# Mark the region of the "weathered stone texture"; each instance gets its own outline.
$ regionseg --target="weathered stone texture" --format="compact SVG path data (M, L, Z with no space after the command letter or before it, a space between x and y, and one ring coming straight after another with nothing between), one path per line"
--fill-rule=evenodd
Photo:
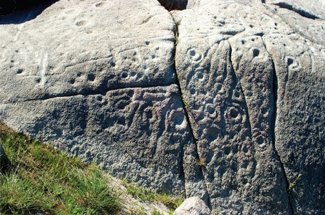
M322 17L325 13L318 9L313 16L313 9L320 2L312 1L308 6L302 2L287 2L283 3L267 1L263 3L256 1L196 1L197 6L185 11L173 12L179 31L176 55L176 66L183 94L188 104L188 110L198 143L198 151L200 159L206 161L204 175L213 207L227 214L240 211L245 214L258 213L282 214L295 213L301 214L305 213L316 214L325 212L321 203L324 199L324 139L324 89L324 44L323 39L325 23Z
M89 161L94 160L107 170L117 176L124 177L160 191L183 194L187 185L189 194L204 193L201 171L197 164L196 149L184 112L178 88L175 81L174 58L174 33L175 25L170 14L155 1L116 1L58 1L34 19L16 24L1 26L1 45L0 114L0 120L19 131L41 140L49 142ZM10 23L11 16L1 18L3 23ZM28 16L33 16L33 9Z
M166 4L182 5L182 11L168 11L155 0L94 0L76 1L60 0L36 16L32 9L18 22L14 17L22 14L0 17L0 74L0 120L16 130L53 144L57 147L90 161L95 161L104 169L116 176L126 178L159 191L200 197L219 214L325 214L325 128L325 3L320 0L305 1L301 0L217 0L161 1L168 10Z

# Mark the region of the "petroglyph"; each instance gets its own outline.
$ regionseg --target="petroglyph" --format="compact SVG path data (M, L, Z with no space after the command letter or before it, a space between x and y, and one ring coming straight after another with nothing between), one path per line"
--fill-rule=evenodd
M324 69L325 56L324 39L325 23L324 4L317 0L306 1L300 0L237 0L227 1L195 0L170 2L141 0L81 1L61 0L51 6L38 16L21 22L0 25L1 48L0 69L0 120L19 131L41 140L48 141L59 148L88 161L95 161L104 169L116 176L126 178L157 191L189 196L199 196L216 211L222 214L325 214L324 155L325 88ZM300 174L301 178L297 186L291 185Z

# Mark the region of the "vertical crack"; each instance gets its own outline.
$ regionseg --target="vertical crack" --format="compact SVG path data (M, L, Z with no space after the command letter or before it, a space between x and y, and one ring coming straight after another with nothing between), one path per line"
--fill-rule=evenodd
M284 165L281 160L281 158L275 144L276 143L275 130L277 118L277 113L278 93L278 79L275 64L272 56L268 50L265 42L263 37L261 37L262 40L266 51L267 51L270 57L272 65L273 70L272 79L272 89L273 99L272 97L273 105L273 115L270 130L271 128L271 135L273 149L275 153L276 157L280 164L281 171L285 180L286 186L287 197L288 197L289 214L293 215L294 214L294 210L291 198L290 189L289 191L290 182L287 177Z
M176 81L181 98L183 108L185 116L189 126L190 133L195 145L195 157L200 161L200 157L198 151L199 151L198 146L197 139L195 135L194 129L191 122L190 110L188 110L188 105L184 99L184 94L182 90L180 80L177 72L176 65L176 49L178 41L179 33L178 28L178 24L174 18L171 13L171 16L175 24L174 33L175 37L174 54L173 52L174 59L174 63L173 65L175 73ZM209 193L207 187L204 175L204 167L200 166L200 172L202 176L203 181L207 196L206 201L210 208L211 206L211 202Z
M232 61L232 47L230 43L231 42L228 42L229 46L229 59L231 66L231 68L236 80L241 92L243 95L244 103L244 107L247 113L248 123L251 139L252 137L252 125L250 117L249 109L247 105L247 99L244 93L244 91L240 82L240 80L237 74L236 73L235 69L234 64Z

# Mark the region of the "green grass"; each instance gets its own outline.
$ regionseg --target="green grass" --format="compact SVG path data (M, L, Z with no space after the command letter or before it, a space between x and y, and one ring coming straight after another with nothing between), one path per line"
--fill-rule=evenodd
M171 210L173 211L175 210L183 203L184 199L179 197L171 197L170 195L166 194L157 194L156 198L154 199L158 202L160 202L162 203Z
M159 211L155 210L153 211L152 211L151 215L162 215Z
M12 164L11 171L4 175L0 175L0 214L34 214L37 212L42 212L46 214L76 214L80 215L95 214L116 214L121 208L118 198L113 195L106 178L96 166L83 163L80 159L70 157L63 153L57 151L50 147L31 140L27 137L11 133L0 128L0 144L2 144L7 155Z
M163 204L171 210L175 210L182 203L184 199L183 198L173 197L167 194L162 193L158 194L151 191L147 189L142 188L134 184L130 183L125 180L124 179L123 184L127 189L127 193L134 197L139 199L144 202L159 202Z
M300 180L301 180L302 174L299 174L295 179L294 181L289 183L289 186L287 190L289 192L293 190L297 185Z

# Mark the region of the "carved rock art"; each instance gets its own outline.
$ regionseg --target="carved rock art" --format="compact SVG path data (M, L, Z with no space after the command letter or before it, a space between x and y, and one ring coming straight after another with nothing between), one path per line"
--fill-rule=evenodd
M0 121L18 131L47 142L87 161L95 161L108 172L118 177L123 177L155 190L179 195L200 197L215 211L222 214L325 214L325 162L325 134L324 130L325 108L325 4L320 0L313 0L307 3L302 0L241 0L229 1L191 0L187 1L123 0L96 0L76 1L61 0L47 8L35 18L9 24L0 20L0 55Z

